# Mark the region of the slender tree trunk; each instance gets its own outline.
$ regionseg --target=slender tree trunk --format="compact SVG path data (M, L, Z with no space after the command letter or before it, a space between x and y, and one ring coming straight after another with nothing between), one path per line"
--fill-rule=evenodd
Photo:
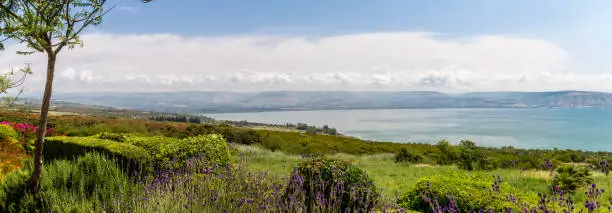
M40 116L40 120L38 125L38 129L36 133L36 141L34 153L34 170L30 178L29 183L29 187L32 193L38 193L40 178L42 177L43 167L43 158L44 138L46 133L47 125L48 112L50 107L50 103L52 92L54 73L56 58L56 54L52 52L47 52L48 60L47 65L46 84L42 101L42 104Z

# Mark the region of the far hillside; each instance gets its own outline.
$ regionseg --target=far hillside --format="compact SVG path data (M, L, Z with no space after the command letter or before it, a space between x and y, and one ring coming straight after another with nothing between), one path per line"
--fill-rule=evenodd
M139 110L188 113L241 112L290 110L319 110L342 109L396 109L419 108L574 108L597 107L612 107L612 93L580 91L522 92L479 92L460 94L449 94L427 91L389 92L308 91L279 91L275 92L246 93L230 92L177 92L155 93L64 93L55 95L57 100Z

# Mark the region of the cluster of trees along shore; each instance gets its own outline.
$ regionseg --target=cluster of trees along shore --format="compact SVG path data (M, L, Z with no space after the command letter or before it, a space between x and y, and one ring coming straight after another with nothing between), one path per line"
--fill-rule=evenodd
M202 123L202 119L200 117L196 116L189 116L171 115L157 115L149 117L150 120L157 121L169 121L174 122L193 123L198 124Z
M151 116L146 117L150 120L155 121L166 121L175 122L190 123L199 124L203 123L208 124L224 124L236 127L267 127L288 129L292 129L306 132L308 134L341 135L337 130L326 125L319 127L313 125L309 125L305 123L301 123L293 124L289 123L283 124L267 124L263 123L251 122L245 120L237 121L228 121L230 120L219 121L209 117L203 116L180 115L176 114L162 113L158 113L158 114Z

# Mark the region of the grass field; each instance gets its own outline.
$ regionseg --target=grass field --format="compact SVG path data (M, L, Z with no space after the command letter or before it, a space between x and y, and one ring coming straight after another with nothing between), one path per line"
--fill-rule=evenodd
M393 158L394 154L382 154L358 156L346 154L334 154L326 157L337 159L345 160L350 162L365 170L387 197L395 197L400 196L407 191L422 177L434 175L441 175L467 171L458 169L454 166L434 166L426 164L414 164L396 163ZM296 155L290 155L280 152L273 152L256 146L234 145L236 152L235 157L239 161L245 163L247 167L254 171L261 172L265 172L278 177L287 177L295 166L301 161L302 156ZM535 193L549 191L550 181L551 177L549 172L538 170L499 169L490 171L472 171L472 173L478 173L490 176L499 175L503 181L522 191ZM594 181L598 186L609 189L608 185L612 178L608 177L603 174L596 171L592 171ZM583 202L585 198L584 192L587 187L583 187L577 191L573 197L578 202ZM612 198L609 191L606 196Z

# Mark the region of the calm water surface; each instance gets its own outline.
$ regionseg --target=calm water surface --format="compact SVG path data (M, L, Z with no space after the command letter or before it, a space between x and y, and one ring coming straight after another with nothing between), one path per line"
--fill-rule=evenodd
M400 109L396 110L344 110L322 111L272 112L217 114L206 115L216 119L225 120L246 120L254 122L279 124L300 122L320 126L327 124L345 134L371 140L401 142L422 142L433 143L439 140L445 139L455 143L463 139L469 139L481 145L498 147L507 145L524 148L539 148L550 149L554 147L598 151L612 151L612 109Z

